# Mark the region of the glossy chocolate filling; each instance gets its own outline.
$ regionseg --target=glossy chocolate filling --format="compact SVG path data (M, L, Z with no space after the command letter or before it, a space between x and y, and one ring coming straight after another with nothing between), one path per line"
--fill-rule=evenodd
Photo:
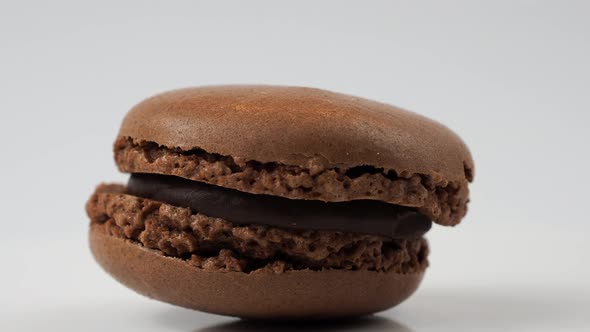
M325 230L380 235L397 239L413 239L420 238L430 229L432 222L425 216L410 208L373 200L357 200L342 202L325 202L317 200L298 200L269 195L253 194L169 175L133 173L130 177L127 188L128 194L167 203L172 205L191 208L195 212L199 212L211 217L221 218L236 224L260 224L285 228L305 230Z

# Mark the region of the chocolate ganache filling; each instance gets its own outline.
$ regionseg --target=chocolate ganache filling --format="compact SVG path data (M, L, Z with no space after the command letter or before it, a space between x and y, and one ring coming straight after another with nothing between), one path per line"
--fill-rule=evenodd
M342 202L328 202L313 200L290 199L271 195L253 194L169 175L135 173L130 176L127 188L128 194L183 207L188 207L195 212L202 213L208 216L221 218L236 224L260 224L285 228L305 230L326 230L379 235L397 239L416 239L424 235L433 224L429 218L410 208L373 200L357 200Z

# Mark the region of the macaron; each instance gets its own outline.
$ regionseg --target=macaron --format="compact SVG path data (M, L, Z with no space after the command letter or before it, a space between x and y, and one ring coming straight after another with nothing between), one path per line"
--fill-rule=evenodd
M434 223L445 226L457 225L466 214L474 166L470 152L461 139L447 127L420 115L375 101L318 89L280 86L230 85L180 89L153 96L133 107L124 119L114 145L114 157L119 170L130 174L127 184L100 184L85 205L90 221L90 248L97 262L114 278L131 289L148 297L184 307L217 314L260 319L290 319L335 318L365 315L388 309L407 299L419 286L428 265L429 246L424 237Z

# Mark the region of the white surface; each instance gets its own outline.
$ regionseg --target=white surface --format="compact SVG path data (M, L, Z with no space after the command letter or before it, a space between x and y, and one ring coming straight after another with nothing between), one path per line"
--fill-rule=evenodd
M185 1L103 1L90 4L74 1L1 1L0 8L0 139L2 143L0 186L1 218L0 331L73 331L80 330L143 331L254 330L262 327L235 323L230 319L187 311L139 297L108 278L91 259L86 242L87 220L82 208L93 187L101 181L125 180L115 169L110 148L123 115L135 102L156 92L182 86L227 83L260 83L314 86L367 97L407 108L441 121L460 134L472 149L477 168L469 215L458 228L435 227L428 235L432 243L431 267L420 291L403 305L369 322L350 323L349 329L417 331L486 329L523 331L590 330L590 290L588 200L590 96L590 3L586 1L422 1L303 1L289 2L263 1L207 2ZM308 326L304 329L343 329L348 326Z

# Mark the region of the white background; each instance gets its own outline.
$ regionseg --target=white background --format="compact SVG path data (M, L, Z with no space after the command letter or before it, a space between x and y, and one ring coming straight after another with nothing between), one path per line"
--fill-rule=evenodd
M2 143L0 168L1 235L0 248L0 331L57 331L242 331L297 327L279 326L265 327L181 309L140 297L111 280L94 262L86 245L87 219L82 207L96 184L103 181L125 181L126 175L118 174L112 160L112 143L123 115L134 104L152 94L177 87L229 83L256 83L312 86L362 96L398 105L441 121L460 134L472 150L477 167L469 214L457 228L434 227L428 235L432 246L431 265L421 289L406 303L366 321L305 326L312 330L470 331L474 329L527 331L590 330L590 292L588 194L590 162L590 1L217 1L204 2L192 1L1 1L0 8L0 136Z

